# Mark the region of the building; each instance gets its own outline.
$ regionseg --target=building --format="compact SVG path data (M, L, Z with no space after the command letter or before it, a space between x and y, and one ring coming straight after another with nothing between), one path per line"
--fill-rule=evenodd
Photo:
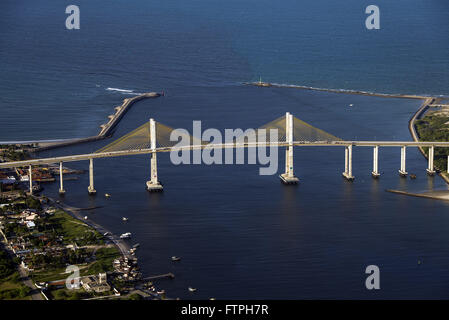
M31 221L27 221L29 222L26 222L26 226L30 229L33 229L35 227L35 223Z
M102 293L103 292L110 291L111 289L110 285L107 282L107 277L106 273L101 273L97 276L94 275L83 277L80 282L84 289L88 292Z

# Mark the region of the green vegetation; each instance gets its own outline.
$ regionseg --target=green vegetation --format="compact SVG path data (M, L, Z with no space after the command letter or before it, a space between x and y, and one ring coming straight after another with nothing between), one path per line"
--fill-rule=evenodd
M77 290L70 290L66 288L63 288L59 289L51 290L50 293L52 299L57 300L78 300L92 297L92 295L81 288Z
M416 121L415 124L419 137L421 141L449 141L449 116L445 116L429 114L421 119ZM442 171L447 168L447 157L449 153L448 148L435 148L435 157L434 159L435 167ZM428 148L423 148L426 154L428 155Z
M68 277L69 274L65 273L66 269L66 267L56 268L52 267L54 268L47 268L41 271L37 271L32 273L31 276L34 282L44 282L60 280Z
M8 277L13 274L16 270L16 267L14 263L6 251L2 249L4 248L0 249L0 279L4 279Z
M16 269L16 265L15 264L6 251L5 252L2 247L0 250L0 300L7 299L7 300L16 299L24 299L29 298L30 289L21 283L19 274Z
M75 243L79 246L93 244L102 244L105 242L102 240L103 236L101 234L84 223L72 217L68 214L61 210L57 210L54 215L48 218L45 225L47 230L51 229L52 231L56 232L58 236L62 236L64 244L71 244Z
M30 157L27 151L14 145L0 145L0 156L1 156L11 161L17 161L26 160L30 158Z
M113 261L120 257L120 252L115 246L110 248L104 248L98 249L95 254L96 258L95 262L91 264L87 270L86 274L96 274L111 271L113 271Z

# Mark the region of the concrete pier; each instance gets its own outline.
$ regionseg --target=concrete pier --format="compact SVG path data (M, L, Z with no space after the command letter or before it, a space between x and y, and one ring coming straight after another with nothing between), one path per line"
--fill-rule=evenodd
M399 171L400 176L405 177L409 174L408 173L406 170L406 146L402 146L401 149L401 167Z
M376 179L379 178L380 174L378 170L378 156L379 146L375 146L373 150L373 166L372 177Z
M93 160L91 157L89 160L89 179L88 194L90 195L94 195L96 194L96 190L94 188L94 180L93 173L94 175L93 168Z
M428 175L430 176L434 176L436 172L434 169L434 146L430 146L432 147L429 147L428 160L428 169L426 170Z
M345 177L348 181L352 181L356 178L352 175L352 145L350 145L345 147L345 170L343 173L343 177Z
M281 174L280 178L283 184L297 184L300 180L294 175L293 156L293 115L288 112L286 114L286 141L289 145L286 147L285 158L285 173Z
M151 177L150 181L147 181L146 186L147 186L147 190L151 192L159 192L163 190L163 188L162 184L158 181L157 166L156 140L156 125L154 119L150 119L150 146L152 151L151 156Z
M60 195L64 195L65 193L65 191L63 187L63 164L62 160L59 164L59 168L60 182L60 186L59 193Z
M33 194L33 190L32 175L32 167L33 166L29 165L29 194L31 195Z

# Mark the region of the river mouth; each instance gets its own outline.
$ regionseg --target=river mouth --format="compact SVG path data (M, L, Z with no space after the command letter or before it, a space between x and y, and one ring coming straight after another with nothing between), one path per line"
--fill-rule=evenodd
M448 189L440 177L426 177L427 162L415 148L407 148L407 171L416 174L417 179L401 178L398 173L400 162L400 148L385 147L379 149L379 179L372 179L372 148L356 147L353 151L353 166L354 182L347 182L341 175L344 169L344 149L335 147L294 148L295 173L301 181L297 186L283 186L277 176L259 176L259 165L171 165L169 154L158 154L159 179L164 183L164 193L150 194L144 189L149 177L150 161L148 155L95 160L95 185L97 196L87 196L88 174L81 175L79 181L66 181L63 202L78 207L102 207L88 212L89 218L117 234L130 232L134 235L129 244L140 243L139 260L144 276L172 272L177 277L172 280L160 280L159 286L165 289L168 296L187 299L228 298L242 299L249 298L286 299L317 298L369 298L362 282L365 265L376 263L389 271L382 278L389 286L380 293L380 298L404 298L445 297L445 292L435 279L444 282L449 261L443 253L448 237L443 227L449 218L446 214L448 202L390 194L386 189L420 192ZM253 128L264 124L288 111L306 122L346 140L411 140L407 124L422 102L418 100L373 97L277 88L260 88L244 86L224 87L194 87L172 90L165 97L136 103L116 128L113 139L117 139L152 118L174 128L190 128L193 120L201 120L209 128ZM92 152L112 141L106 140L61 149L50 150L40 153L41 157ZM48 184L44 192L57 198L57 184ZM77 169L87 169L88 162L70 164ZM284 154L279 153L279 174L283 170ZM172 263L171 256L183 257L179 263ZM126 215L130 220L125 224L120 220ZM198 288L195 293L189 292L188 287ZM418 259L425 262L417 269ZM412 279L419 274L418 282Z

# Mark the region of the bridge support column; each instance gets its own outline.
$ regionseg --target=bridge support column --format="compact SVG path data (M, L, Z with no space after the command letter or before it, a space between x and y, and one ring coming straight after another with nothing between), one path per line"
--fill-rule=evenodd
M32 195L33 195L33 189L32 174L32 167L30 164L29 169L29 194Z
M434 146L432 146L429 148L428 155L428 166L427 173L430 177L431 176L435 175L434 164Z
M94 188L94 173L93 162L93 158L90 158L89 161L89 179L88 194L90 195L94 195L96 194L96 190Z
M378 158L379 146L375 146L373 150L373 167L372 176L373 178L377 178L381 175L380 174L378 171Z
M63 187L63 164L62 160L59 164L59 170L60 182L60 186L59 193L60 195L64 195L65 193L65 191Z
M150 181L147 181L146 185L148 191L153 192L161 191L164 189L163 188L162 184L158 181L157 166L156 140L156 125L154 119L150 119L150 143L152 151L153 151L151 155L151 177Z
M286 141L289 145L286 147L285 158L285 173L281 174L280 177L281 181L285 184L297 184L300 180L294 175L293 156L293 115L288 112L286 114Z
M400 176L405 177L409 174L408 173L406 170L406 146L402 146L401 149L401 167L399 171Z
M343 175L348 181L352 181L356 178L352 175L352 145L350 145L345 147L345 172L344 170Z

